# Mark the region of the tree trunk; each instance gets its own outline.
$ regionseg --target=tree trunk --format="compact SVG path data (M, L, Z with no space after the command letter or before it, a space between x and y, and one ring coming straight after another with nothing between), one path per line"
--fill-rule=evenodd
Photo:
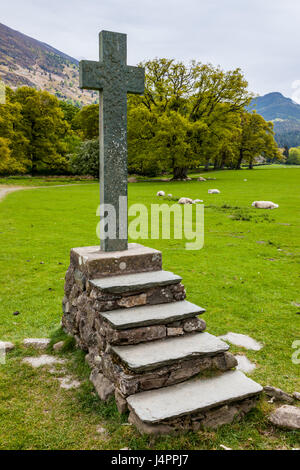
M249 169L253 169L253 160L250 160L249 165Z
M209 166L210 160L209 158L206 158L205 162L205 166L204 170L207 171L209 170Z
M243 150L240 150L240 154L237 162L236 167L237 170L241 169L241 165L243 158Z
M173 170L173 180L183 180L187 178L187 176L188 168L174 167Z

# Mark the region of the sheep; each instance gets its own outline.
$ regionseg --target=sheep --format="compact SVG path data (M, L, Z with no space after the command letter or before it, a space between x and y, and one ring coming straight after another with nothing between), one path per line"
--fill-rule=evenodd
M158 197L165 197L165 192L163 191L159 191L157 194Z
M274 203L270 201L256 201L252 203L252 207L254 207L260 209L275 209L279 208L279 205Z
M209 191L208 189L208 194L220 194L221 192L217 189L210 189Z
M201 177L200 177L196 180L202 182L208 181L204 178L202 177Z
M172 194L168 194L168 197L171 198L174 196Z
M193 201L194 204L201 203L203 203L203 200L197 199Z
M193 200L189 198L183 198L185 197L181 198L178 202L178 204L193 204L194 202Z

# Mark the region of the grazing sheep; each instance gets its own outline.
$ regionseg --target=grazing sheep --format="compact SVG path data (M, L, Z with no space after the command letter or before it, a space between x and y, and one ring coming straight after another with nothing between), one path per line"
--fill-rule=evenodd
M194 204L201 203L203 203L203 200L197 199L193 201Z
M208 194L220 194L221 192L217 189L210 189L212 190L208 190Z
M202 182L208 181L204 178L202 177L201 177L200 177L196 180Z
M158 197L164 197L165 196L165 192L163 191L159 191L157 194Z
M193 204L194 202L193 200L189 198L183 198L185 197L181 198L178 202L178 204Z
M174 196L172 194L168 194L168 197L171 198Z
M274 203L270 201L256 201L252 203L252 206L259 209L275 209L279 208L279 205Z

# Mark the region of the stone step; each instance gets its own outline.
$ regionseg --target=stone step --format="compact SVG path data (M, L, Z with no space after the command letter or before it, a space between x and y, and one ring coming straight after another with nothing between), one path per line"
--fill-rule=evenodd
M104 292L119 294L124 294L126 293L143 291L155 287L166 286L180 283L183 279L181 277L169 272L161 270L159 271L140 273L135 274L121 275L105 278L91 280L89 281L91 285L100 289Z
M142 421L146 423L156 423L167 420L196 413L220 406L229 403L238 401L259 394L262 390L261 386L238 371L231 371L218 376L206 379L200 378L156 390L138 393L127 398L128 406L138 417Z
M110 323L112 327L118 330L122 330L140 327L143 326L158 325L167 324L197 316L204 313L206 310L200 307L187 301L179 301L166 304L140 306L127 309L120 309L101 313L101 316Z
M228 345L214 336L206 333L196 333L174 338L165 339L131 346L111 346L111 350L116 354L127 367L135 372L148 371L182 360L204 356L212 356L226 351L230 348Z

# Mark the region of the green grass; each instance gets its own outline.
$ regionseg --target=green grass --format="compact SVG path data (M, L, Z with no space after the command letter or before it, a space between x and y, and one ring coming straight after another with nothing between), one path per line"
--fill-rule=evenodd
M123 426L127 419L118 415L114 402L103 404L96 397L88 380L89 370L84 361L84 353L74 350L71 342L61 356L70 359L67 368L83 382L79 390L60 390L58 381L45 369L35 370L20 363L25 355L38 353L25 351L20 344L23 338L55 335L55 341L61 338L60 324L64 277L69 261L69 252L72 247L98 244L96 231L99 190L97 183L89 185L26 190L12 193L0 203L0 261L1 283L0 295L1 339L14 341L18 346L8 357L6 365L0 365L0 449L119 449L123 447L134 449L219 449L220 443L235 449L271 449L300 447L298 433L277 430L268 423L267 414L275 407L262 399L257 410L252 411L243 422L223 427L217 432L200 432L177 436L153 438L139 435L132 426ZM220 335L230 331L248 334L265 345L260 352L247 351L247 357L258 365L252 377L263 385L269 384L282 388L288 392L299 391L299 366L292 363L292 343L300 338L300 308L294 304L300 303L299 284L299 215L300 203L299 184L300 168L274 169L269 168L259 170L227 171L210 173L217 180L207 182L141 183L129 185L129 203L143 203L147 206L159 202L156 193L161 189L177 198L184 196L205 201L205 247L199 251L185 251L185 240L139 240L143 244L162 250L164 268L182 276L187 290L187 299L208 309L205 315L209 333ZM277 211L260 211L250 207L254 200L271 200L280 205ZM220 188L221 195L207 195L209 188ZM98 425L105 427L107 431L105 436L95 433ZM233 352L246 352L242 348L232 347ZM16 311L21 312L17 317L12 314Z
M0 185L35 186L41 186L62 185L69 184L96 183L91 179L87 178L83 176L43 176L38 177L26 176L13 176L5 178L0 176Z

